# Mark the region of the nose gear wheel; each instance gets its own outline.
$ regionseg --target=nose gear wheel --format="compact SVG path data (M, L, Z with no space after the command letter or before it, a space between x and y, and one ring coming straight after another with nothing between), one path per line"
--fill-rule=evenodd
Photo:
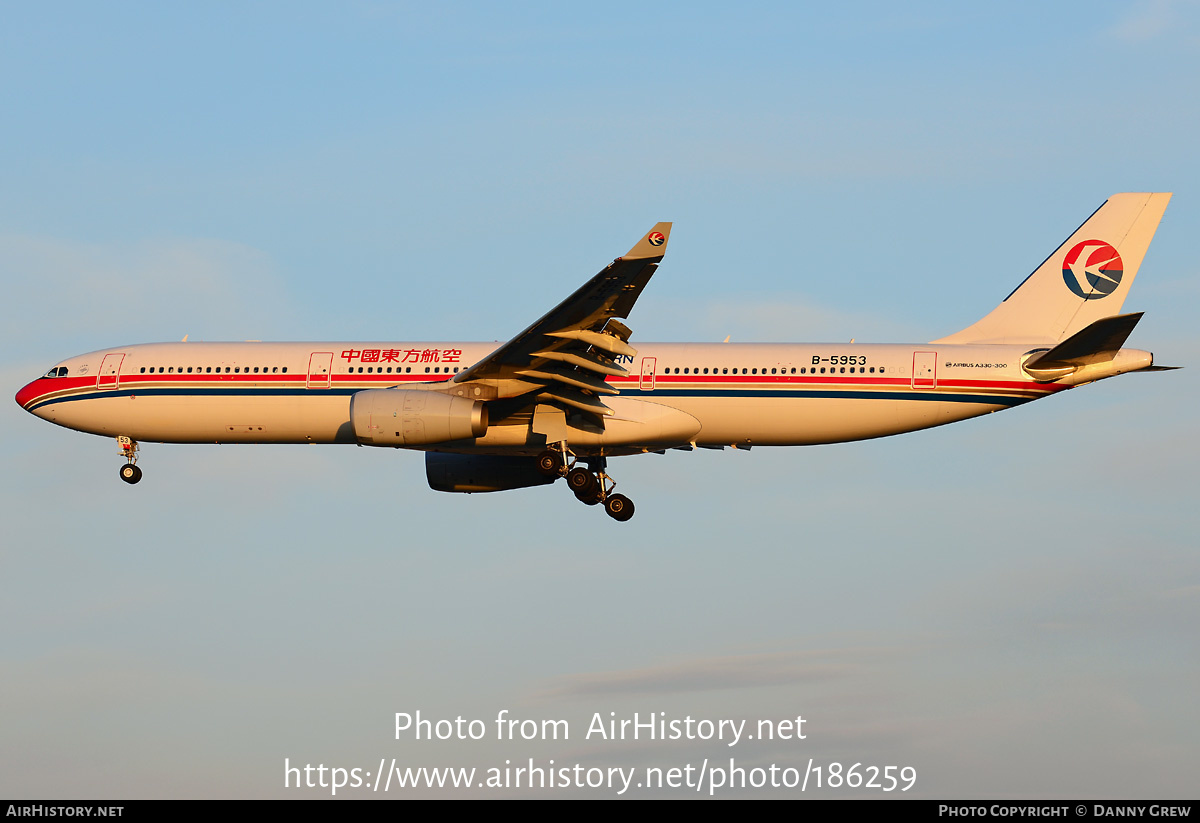
M126 458L126 464L120 468L119 475L123 481L132 485L138 483L142 477L142 471L136 464L139 447L137 441L127 436L117 436L121 456Z

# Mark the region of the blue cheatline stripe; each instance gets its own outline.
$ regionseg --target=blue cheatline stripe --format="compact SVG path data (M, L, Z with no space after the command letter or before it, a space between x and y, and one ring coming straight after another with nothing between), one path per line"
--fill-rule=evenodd
M967 403L1016 407L1037 397L992 394L945 393L934 390L892 391L876 391L819 389L729 389L660 389L652 390L626 389L621 391L620 397L637 397L645 399L678 397L711 398L866 399ZM350 396L358 392L382 387L342 387L325 389L291 388L231 388L154 388L107 391L92 391L39 401L28 408L31 412L46 405L84 400L135 396L204 396L259 397Z
M637 396L645 398L662 397L744 397L867 399L879 399L968 403L1015 406L1037 398L1034 397L987 394L944 393L935 390L893 391L829 390L703 390L669 389L641 390L622 390L620 396Z

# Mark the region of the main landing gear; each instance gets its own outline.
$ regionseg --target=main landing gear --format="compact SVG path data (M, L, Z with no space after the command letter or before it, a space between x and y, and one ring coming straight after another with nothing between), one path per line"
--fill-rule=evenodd
M587 505L592 506L602 503L609 516L620 522L628 521L636 511L633 503L627 496L612 493L616 484L606 472L606 457L585 457L583 461L572 460L573 456L563 443L557 448L546 449L538 457L537 465L539 471L549 477L566 477L567 485L577 499ZM579 463L586 463L586 468Z
M137 484L142 477L142 470L136 465L138 448L138 443L127 436L118 436L117 439L122 455L128 462L120 468L120 478L128 484Z

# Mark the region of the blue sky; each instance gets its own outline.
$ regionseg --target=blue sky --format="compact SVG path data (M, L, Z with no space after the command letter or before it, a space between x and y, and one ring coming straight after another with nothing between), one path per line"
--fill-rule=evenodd
M1147 312L1131 342L1184 371L1120 377L1004 414L897 438L837 446L627 458L611 467L639 511L622 527L554 488L458 497L429 491L419 454L331 447L143 446L141 485L120 484L115 443L50 426L9 403L2 411L6 454L0 692L5 797L284 796L283 762L490 766L530 758L601 765L674 765L731 755L748 764L844 761L916 767L920 797L1195 796L1200 578L1194 505L1197 265L1187 247L1197 225L1194 82L1200 67L1200 15L1191 3L962 4L725 5L257 4L199 7L67 4L11 8L0 36L0 148L9 159L0 193L0 279L6 290L2 372L11 392L67 355L132 342L190 339L508 339L662 220L675 220L670 252L629 320L636 340L928 341L982 316L1113 191L1176 191L1125 310ZM716 718L808 718L808 739L787 744L608 743L578 739L594 711ZM491 720L503 708L520 717L572 719L570 743L393 740L394 712Z

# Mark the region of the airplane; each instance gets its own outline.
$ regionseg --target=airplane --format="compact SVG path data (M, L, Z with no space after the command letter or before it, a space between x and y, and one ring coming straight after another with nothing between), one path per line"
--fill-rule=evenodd
M140 481L139 443L339 443L424 450L429 487L442 492L490 492L552 484L560 478L583 504L599 505L618 522L633 517L634 505L607 472L607 458L675 449L810 445L861 440L929 428L998 411L1126 372L1156 370L1152 353L1122 347L1142 315L1119 312L1172 194L1123 192L1108 199L990 313L961 331L923 344L638 343L624 321L665 255L672 223L660 223L566 299L503 345L466 342L179 342L119 346L67 358L16 392L16 402L34 415L65 427L118 439L124 482Z

